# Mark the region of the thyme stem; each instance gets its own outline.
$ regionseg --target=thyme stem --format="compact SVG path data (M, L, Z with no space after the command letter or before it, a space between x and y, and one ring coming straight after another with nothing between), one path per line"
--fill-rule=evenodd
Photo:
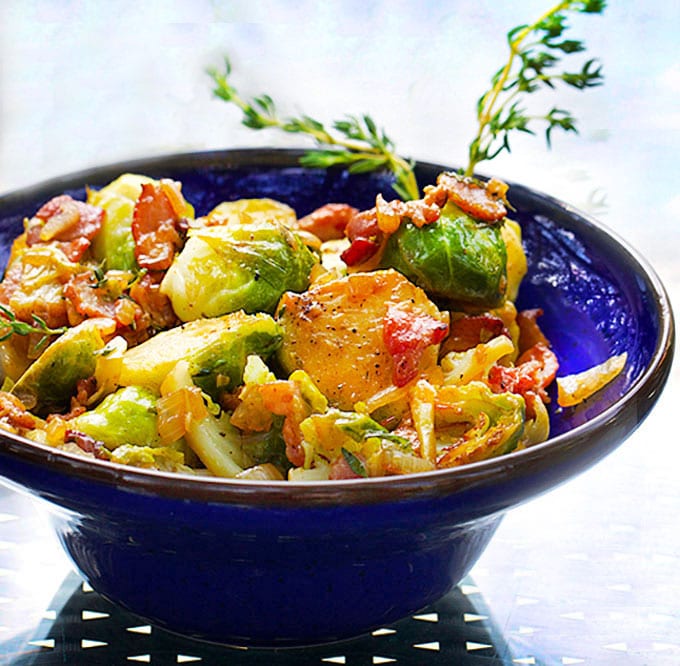
M215 69L207 70L215 85L213 92L216 96L238 107L243 115L242 124L256 130L275 128L288 132L304 134L312 138L320 149L307 151L301 161L304 166L324 168L335 165L345 165L351 173L358 173L385 168L395 175L394 188L400 196L406 199L416 199L421 195L411 162L396 154L392 140L378 128L370 116L349 116L334 122L332 132L320 121L305 115L299 117L283 118L278 115L274 101L267 95L262 95L249 100L244 99L230 82L231 68L229 61L225 58L225 71L221 72Z
M481 96L477 105L478 130L468 148L468 165L464 173L471 177L480 161L492 159L504 150L509 151L509 133L513 130L534 133L529 127L531 121L541 119L547 123L546 140L550 146L550 133L555 127L568 131L576 131L575 119L566 110L554 108L543 116L528 116L519 108L517 99L521 93L530 93L536 91L540 83L553 89L556 79L579 89L600 85L603 79L600 67L593 69L595 60L587 61L580 72L555 74L550 70L560 61L556 53L561 55L579 52L585 49L582 42L574 40L555 41L566 29L564 11L576 11L587 13L601 13L605 7L605 0L562 0L544 13L531 24L519 26L508 33L509 58L492 79L492 87ZM531 35L543 35L531 44L524 43Z

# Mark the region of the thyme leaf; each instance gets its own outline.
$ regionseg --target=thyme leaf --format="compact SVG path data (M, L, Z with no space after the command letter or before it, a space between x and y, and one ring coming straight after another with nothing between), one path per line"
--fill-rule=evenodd
M51 336L61 335L67 331L69 327L50 328L42 318L35 314L32 314L33 324L28 323L17 319L15 314L5 305L0 304L0 342L7 340L14 335L25 336L35 334L41 334L41 337L35 345L35 349L38 350L45 346Z

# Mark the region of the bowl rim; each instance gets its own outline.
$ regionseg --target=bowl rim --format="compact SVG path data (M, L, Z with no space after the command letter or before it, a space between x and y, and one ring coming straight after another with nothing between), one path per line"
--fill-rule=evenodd
M623 396L598 415L568 431L520 451L454 468L397 476L311 482L265 481L187 475L133 467L88 458L50 447L9 432L0 431L0 454L6 453L32 465L47 466L51 472L124 489L131 492L174 499L225 504L244 504L262 506L343 506L446 496L461 488L481 485L503 477L517 468L570 449L575 442L586 442L589 434L605 428L641 399L646 403L630 432L634 430L651 408L668 377L674 353L675 335L674 317L668 293L651 264L634 248L614 231L588 214L552 196L506 179L512 191L520 190L552 207L567 212L599 234L610 238L638 268L654 297L660 325L657 343L648 365ZM307 151L296 148L275 148L263 147L181 152L118 161L54 177L0 195L0 207L31 198L40 192L72 188L112 174L141 169L157 169L170 162L174 168L186 168L198 163L203 169L213 165L221 167L299 167L298 159ZM427 161L415 161L417 168L443 171L456 168Z

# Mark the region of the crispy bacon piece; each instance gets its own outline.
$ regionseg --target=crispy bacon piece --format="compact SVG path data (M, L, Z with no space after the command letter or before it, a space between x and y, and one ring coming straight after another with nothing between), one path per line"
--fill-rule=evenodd
M130 296L142 309L148 316L153 327L158 330L165 330L178 324L179 320L174 311L167 295L160 292L160 285L163 277L163 273L147 273L131 285L129 292Z
M376 199L377 220L379 229L386 234L394 233L399 227L403 219L408 218L413 224L419 228L427 224L431 224L439 219L441 210L435 203L426 201L422 199L406 201L395 199L388 202L379 193Z
M110 459L110 456L104 445L101 441L97 440L90 436L76 430L71 429L67 429L65 433L65 441L74 443L82 450L87 453L91 454L96 458L106 460Z
M550 346L548 339L544 335L537 322L538 317L543 316L543 311L540 307L535 309L529 309L518 312L516 320L520 331L518 346L521 354L537 343L541 343L548 347Z
M371 209L356 213L349 221L345 229L345 235L351 242L350 246L341 256L342 260L349 266L355 266L364 263L379 251L387 236L397 231L400 225L404 219L410 219L418 228L434 222L440 218L440 209L436 204L422 200L404 201L396 199L388 202L379 194L376 199L376 206Z
M449 335L442 345L440 352L441 356L452 351L461 352L474 348L477 344L483 344L500 335L508 333L503 320L499 317L490 313L476 315L465 315L451 320Z
M358 213L352 217L345 230L345 234L350 241L350 245L341 255L341 259L349 266L354 266L365 262L378 252L384 237L378 225L376 208L372 208Z
M21 432L33 429L37 426L37 419L29 412L26 409L22 402L15 396L9 393L2 391L0 394L0 421L8 426L13 430Z
M484 186L469 178L463 178L455 174L444 172L438 176L436 185L426 188L424 201L433 204L443 207L450 200L466 213L479 220L491 223L501 221L507 215L505 196L507 185L497 180L493 179Z
M76 394L72 400L81 405L87 405L90 398L96 391L97 387L97 382L94 376L78 380L76 387Z
M355 208L347 204L341 203L329 203L315 210L298 220L298 228L313 234L322 241L334 240L343 238L345 234L345 230L350 221L359 211Z
M439 320L424 313L415 313L402 305L390 304L383 320L383 340L394 362L393 379L394 384L399 387L405 385L417 376L419 363L425 349L431 345L440 343L446 336L448 332L448 325Z
M159 292L163 273L157 272L146 273L130 285L131 275L122 271L109 271L100 280L93 271L74 275L64 288L65 301L70 325L76 325L84 319L95 317L106 317L116 320L118 331L133 346L149 338L156 331L170 328L178 323L178 319L167 296Z
M55 243L71 261L78 262L90 245L92 240L101 228L105 213L103 209L74 199L68 195L60 195L45 203L28 223L26 233L26 242L28 246L42 244Z
M183 231L185 224L176 207L176 191L163 182L157 184L144 182L140 196L135 206L131 230L135 243L135 256L140 267L156 271L169 269L176 252L183 246Z
M556 355L545 345L541 343L537 343L520 355L514 367L508 367L495 365L489 370L488 380L492 390L498 393L507 391L522 395L530 392L536 394L545 402L550 402L546 390L555 378L559 365Z
M74 275L65 286L64 295L67 300L70 311L70 318L72 325L80 322L80 318L101 317L116 318L115 300L111 299L104 289L97 286L98 282L93 272L87 272Z
M121 272L110 271L105 275L106 280L100 281L93 272L87 272L74 275L64 287L64 296L66 300L70 324L74 325L87 318L102 317L110 318L115 320L119 328L125 328L136 324L142 314L142 309L129 299L125 297L129 276Z

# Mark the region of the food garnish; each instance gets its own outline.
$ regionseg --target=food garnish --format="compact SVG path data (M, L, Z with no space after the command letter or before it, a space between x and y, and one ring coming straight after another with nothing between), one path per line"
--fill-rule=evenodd
M568 27L568 13L601 14L606 6L606 0L561 0L533 22L515 27L507 33L509 58L491 78L491 86L478 100L476 110L478 129L468 148L468 163L462 173L472 177L479 162L491 160L504 151L510 151L509 136L515 131L534 134L533 126L539 122L546 124L545 137L550 148L552 132L557 128L570 133L577 131L576 119L567 109L555 107L544 113L531 113L522 106L523 98L540 90L553 89L560 83L581 90L603 84L602 69L596 59L588 59L578 71L556 70L563 58L585 51L584 41L562 38ZM211 68L207 71L214 83L213 93L219 98L238 107L243 114L242 125L257 130L272 128L311 137L319 148L306 151L300 161L303 166L322 168L340 165L355 173L387 169L394 174L394 189L402 199L418 199L420 192L412 162L398 155L394 143L369 115L349 115L332 123L330 130L323 122L304 114L298 117L281 117L271 96L262 94L246 100L231 82L232 68L229 58L225 58L224 69Z
M395 175L394 190L404 199L413 199L419 197L419 191L411 163L397 155L393 142L368 114L357 116L349 115L342 119L334 121L331 130L322 122L307 115L283 118L279 116L274 100L264 93L249 100L244 99L230 81L232 71L229 59L225 58L223 71L213 68L208 71L214 82L214 95L237 106L243 113L242 125L256 130L276 128L289 133L309 135L321 148L307 152L301 160L302 165L322 169L338 165L346 167L350 173L362 173L386 168Z

